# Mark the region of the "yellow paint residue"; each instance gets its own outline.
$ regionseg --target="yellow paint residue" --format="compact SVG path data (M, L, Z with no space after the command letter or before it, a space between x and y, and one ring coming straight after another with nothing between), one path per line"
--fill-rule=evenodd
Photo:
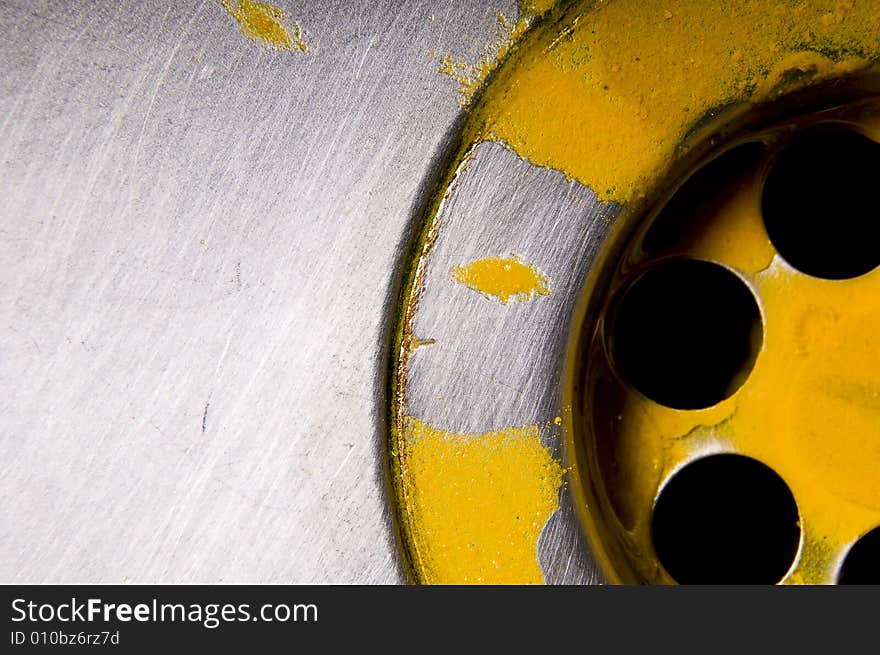
M645 2L641 0L585 1L572 5L562 22L547 23L530 33L485 91L469 127L471 140L499 140L536 165L556 168L593 189L602 201L628 202L639 197L680 153L681 142L702 116L721 107L759 101L800 85L854 70L880 58L880 6L870 1L844 6L836 0L818 0L814 2L740 0ZM827 21L828 14L842 18Z
M538 17L544 14L552 8L556 4L556 0L520 0L519 4L520 18L529 18Z
M297 49L301 51L307 51L307 47L302 38L302 29L297 21L293 21L293 35L288 29L284 12L279 8L263 3L252 0L223 0L222 4L227 10L240 24L241 32L250 39L279 50L288 50Z
M448 76L458 84L457 98L460 108L468 105L487 77L495 70L508 54L513 44L525 31L528 27L528 19L524 18L512 24L503 14L499 12L496 33L496 40L484 46L481 58L475 62L470 61L464 57L447 54L440 56L438 72ZM432 57L437 54L432 50Z
M614 418L598 422L613 429L602 437L605 483L618 520L630 534L634 551L647 561L651 560L649 525L653 500L661 483L689 458L712 452L736 452L760 460L779 474L793 493L800 512L804 541L791 583L834 583L835 565L842 552L861 535L880 525L880 351L876 341L880 331L880 269L849 280L824 280L795 271L776 258L768 268L753 254L765 251L767 235L760 229L744 229L720 246L720 234L738 232L738 226L753 220L755 198L760 196L763 176L750 176L735 197L717 211L698 235L682 235L680 254L711 254L713 260L740 270L753 287L763 310L764 333L762 350L746 382L731 398L704 410L684 412L663 407L626 388L607 410ZM864 123L857 126L870 134L880 123L880 104L873 102L874 114L860 109Z
M460 57L441 57L441 71L458 81L462 104L472 103L457 156L429 213L419 265L411 280L399 338L405 345L422 287L423 265L436 237L439 213L475 143L497 141L533 164L557 169L595 191L601 201L622 203L621 217L641 209L640 204L706 134L699 129L707 118L741 116L756 105L815 82L861 71L880 62L880 3L831 0L717 0L711 1L575 0L527 32L528 20L522 20L475 65ZM652 502L661 481L692 455L731 450L756 457L776 470L790 486L802 511L804 539L794 582L829 582L829 557L880 520L877 498L876 424L877 362L859 328L880 330L880 272L849 282L820 281L792 273L780 264L764 230L755 176L717 212L717 221L679 253L716 260L740 271L758 292L767 327L763 349L746 384L732 398L704 411L683 412L662 408L627 390L607 418L614 432L605 483L619 494L614 500L634 557L652 560L649 527ZM405 417L407 349L402 348L396 377L394 443L401 449L398 488L406 539L416 553L415 566L426 582L494 580L482 574L497 563L458 533L457 517L442 507L447 502L462 514L467 532L481 534L479 543L506 543L512 518L492 514L485 525L468 512L479 503L489 505L483 486L499 485L508 496L538 498L533 474L501 480L486 471L508 471L501 445L480 447L501 440L501 435L448 435ZM528 272L516 267L523 280L514 284L494 262L456 267L453 279L504 303L548 292L544 280L531 292ZM864 453L865 460L851 461L837 450L833 422L841 421L848 433L840 445ZM531 554L521 564L531 580L541 580L533 555L537 533L521 539ZM520 4L520 17L537 16L552 3L539 0ZM852 479L816 484L839 463ZM806 390L820 399L816 407L801 408L794 396ZM842 336L823 340L822 335L839 323ZM849 327L838 317L853 311ZM850 347L834 340L844 338L860 345Z
M703 221L698 231L679 235L682 254L714 261L723 261L734 268L745 272L756 273L769 267L776 253L765 228L761 208L762 177L764 173L760 164L756 161L751 169L740 173L740 179L728 181L730 188L719 197L703 203L698 210L704 217L711 215L712 221Z
M875 510L880 510L880 383L880 350L873 341L880 333L880 303L872 302L869 309L859 308L835 318L833 334L822 340L813 342L791 374L790 398L786 411L785 432L791 440L792 451L798 455L801 465L817 482L842 499ZM828 303L811 309L842 309L838 303Z
M489 257L453 268L451 274L455 281L506 305L510 300L523 301L542 295L550 294L547 278L533 266L527 264L515 257Z
M806 80L815 82L834 77L839 77L862 70L870 65L869 61L857 57L836 61L819 53L810 51L805 51L791 54L775 65L757 87L754 92L753 99L759 101L771 99L790 89L792 85L800 85Z
M767 268L771 263L775 255L775 251L766 233L760 209L760 192L754 188L752 193L740 195L720 210L716 219L700 239L694 242L688 253L696 257L711 260L727 260L732 267L748 272L758 272Z
M537 425L514 427L484 434L455 434L436 429L409 416L405 421L403 467L405 472L403 492L409 499L411 532L425 582L441 584L540 584L543 580L537 557L537 544L541 529L558 506L558 492L563 476L563 470L542 443Z
M766 463L784 479L794 494L802 517L802 528L814 538L806 546L797 572L808 582L833 582L830 558L812 552L819 548L838 552L866 531L880 524L880 394L880 357L875 340L880 331L880 270L848 281L820 280L776 266L758 275L755 281L765 310L765 345L755 368L736 401L737 412L729 424L734 446L740 451Z

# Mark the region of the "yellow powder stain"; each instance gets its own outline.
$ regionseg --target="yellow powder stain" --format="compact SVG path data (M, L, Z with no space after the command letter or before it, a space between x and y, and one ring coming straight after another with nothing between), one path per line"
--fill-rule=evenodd
M825 549L839 550L872 527L880 525L880 395L880 357L875 340L880 331L880 270L845 282L821 280L774 266L756 276L755 283L765 311L765 342L754 371L736 399L736 414L730 421L732 442L738 450L769 465L787 482L799 506L802 528L821 541ZM803 558L798 571L810 580L830 582L829 559L816 557L814 562Z
M483 79L488 73L490 60L485 60L477 64L470 64L467 60L450 55L441 55L439 60L438 72L448 76L459 85L457 94L459 107L465 106L479 87Z
M630 202L651 186L673 161L687 152L680 146L699 119L719 107L743 105L768 99L781 91L854 70L880 58L880 7L875 1L844 5L835 0L805 3L793 0L719 0L715 2L672 0L662 3L627 0L602 1L584 0L566 9L565 20L539 24L512 53L472 111L468 141L495 140L503 143L534 164L558 169L594 190L602 201Z
M556 5L556 0L521 0L519 3L520 18L531 18L540 17Z
M412 417L406 417L402 466L404 473L404 493L409 502L411 531L424 582L438 584L539 584L544 582L537 555L537 544L541 529L558 506L558 491L563 479L563 470L542 443L537 425L514 427L484 434L456 434L436 429Z
M515 23L511 22L500 12L497 17L496 40L484 46L481 58L474 63L463 57L447 54L440 56L438 72L448 76L458 84L457 98L459 107L467 106L481 87L484 81L499 65L507 56L516 40L525 32L529 24L529 18L523 18Z
M526 16L474 65L459 57L441 56L441 71L459 82L459 102L470 106L458 158L443 181L447 193L477 142L500 142L534 165L557 169L595 191L600 200L624 204L623 213L639 211L639 203L703 136L695 127L721 109L730 117L803 86L874 66L880 59L880 3L827 0L665 0L580 0L567 4L529 31ZM626 547L650 554L649 519L657 484L686 458L710 448L732 448L768 463L788 482L802 511L806 539L797 581L828 580L817 561L878 523L875 440L876 356L859 357L844 345L819 337L844 313L859 308L855 318L876 333L880 298L880 272L849 282L815 281L776 266L755 206L755 194L732 199L716 228L691 244L691 254L717 259L743 272L761 296L767 324L764 346L747 384L730 399L708 410L682 413L652 405L635 394L622 399L608 419L615 424L614 454L618 509L632 540ZM425 581L498 581L488 574L509 563L503 579L541 581L534 554L538 530L556 506L555 493L561 474L537 439L535 427L528 429L531 456L510 445L508 431L483 435L450 435L405 417L407 348L403 345L394 383L396 420L392 456L397 457L403 534L415 553L416 568ZM456 267L452 278L502 302L546 292L546 285L522 270L520 287L499 271L497 263ZM445 195L433 204L418 269L413 274L399 339L408 345L408 330L420 294L424 259L430 251ZM831 425L837 419L849 430L844 445L861 448L870 463L849 462L835 448ZM794 389L814 392L831 422L801 416ZM516 504L533 508L533 533L518 533L519 521L497 497L529 499ZM853 480L818 484L815 478L829 475L833 461L852 468ZM521 14L534 16L551 5L543 0L521 4ZM847 290L834 300L829 290ZM508 548L520 554L498 558Z
M766 233L760 210L760 192L755 188L750 194L739 196L722 209L713 224L698 241L694 243L688 254L701 258L718 261L726 260L735 268L748 272L758 272L767 268L771 263L775 255L775 251Z
M233 17L238 21L243 35L252 40L279 50L294 50L307 51L308 47L302 39L302 29L297 21L293 21L293 35L286 26L285 14L281 9L270 5L252 0L222 0L222 4Z
M849 280L821 280L790 269L777 259L769 267L764 265L767 236L761 229L741 226L754 220L754 198L760 194L764 176L748 174L737 195L710 217L704 231L696 235L682 235L680 254L709 253L714 260L739 270L753 287L764 311L763 347L745 384L731 398L704 410L684 412L663 407L628 389L618 389L619 396L595 397L593 420L603 427L596 446L603 449L603 476L615 514L632 539L631 548L645 562L652 561L649 528L653 499L662 481L693 455L720 450L748 455L768 465L782 477L796 498L805 539L798 565L792 573L790 583L834 583L833 565L841 552L858 537L880 524L880 353L876 341L880 328L880 269ZM861 107L864 131L870 133L880 124L880 105L875 100L872 113ZM649 565L642 573L649 579L657 580ZM724 232L731 232L731 239L720 241Z
M522 302L541 295L548 295L550 291L547 280L536 268L523 262L518 257L489 257L464 265L454 267L451 272L453 280L506 305L512 299Z
M785 432L792 439L791 450L798 455L800 463L817 482L842 499L876 510L880 510L880 383L880 351L872 342L880 332L880 314L875 301L873 310L847 312L835 321L833 330L822 339L813 341L791 373ZM840 306L839 302L819 305L817 309Z
M776 253L764 226L761 204L763 169L756 161L754 167L740 175L739 179L728 180L728 189L714 197L703 201L697 209L701 216L712 216L711 222L703 221L698 231L681 234L679 238L680 254L715 261L724 261L734 268L745 272L756 273L769 267Z
M802 85L808 81L812 83L857 72L870 66L870 62L861 58L853 58L836 61L819 53L810 51L793 53L774 66L756 88L753 95L753 100L762 101L774 98L791 89Z

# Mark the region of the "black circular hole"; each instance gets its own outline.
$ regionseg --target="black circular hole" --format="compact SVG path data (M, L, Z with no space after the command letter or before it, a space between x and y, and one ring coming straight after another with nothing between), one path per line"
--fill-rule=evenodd
M880 526L869 532L858 540L850 549L839 572L838 580L839 584L861 584L880 585Z
M786 575L797 555L800 538L797 505L785 482L771 469L759 461L741 455L724 454L705 457L686 466L665 485L656 503L652 521L652 535L655 552L667 572L680 584L776 584Z
M765 225L770 238L779 253L791 266L808 275L828 279L846 279L863 275L880 265L880 205L875 195L880 172L880 145L861 134L849 130L825 128L806 132L780 155L769 173L764 186L762 204Z
M754 365L761 344L761 316L756 300L747 285L735 274L719 265L701 260L677 259L660 263L637 279L625 292L614 313L611 335L611 350L619 373L644 395L660 404L677 409L697 409L712 406L733 394L745 380Z

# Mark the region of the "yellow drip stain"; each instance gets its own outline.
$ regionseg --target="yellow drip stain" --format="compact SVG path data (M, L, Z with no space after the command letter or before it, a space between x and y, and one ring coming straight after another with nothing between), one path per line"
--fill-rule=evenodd
M638 198L682 152L680 146L694 123L719 107L764 101L795 87L854 71L880 58L880 6L870 2L843 4L836 0L810 2L741 0L646 2L642 0L616 0L610 3L585 0L568 7L562 30L557 21L540 23L510 56L474 108L468 141L497 140L534 164L558 169L594 190L602 201L628 202Z
M453 280L502 303L507 304L512 300L525 301L541 295L548 295L550 291L546 277L533 266L527 264L515 257L489 257L464 265L454 267L451 272Z
M564 471L541 442L538 425L512 427L484 434L456 434L434 428L415 418L407 417L404 422L403 492L409 501L411 532L425 582L439 584L541 584L543 579L537 556L537 544L541 529L558 506L558 494Z
M252 0L223 0L222 4L239 24L243 35L254 41L279 50L294 50L307 51L308 47L302 39L302 29L297 21L292 21L293 29L293 34L289 31L284 11L274 6Z

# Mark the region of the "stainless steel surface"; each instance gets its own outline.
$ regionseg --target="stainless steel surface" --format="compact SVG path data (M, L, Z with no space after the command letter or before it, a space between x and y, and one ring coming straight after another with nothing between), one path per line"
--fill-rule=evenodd
M309 52L273 52L245 39L218 0L54 2L0 1L0 281L0 504L0 582L400 582L402 577L389 524L382 469L384 346L400 251L433 179L435 164L460 117L452 81L438 74L436 52L476 58L497 35L497 12L515 15L513 3L430 1L310 3L275 2L301 23Z
M412 331L419 339L434 339L435 343L417 348L409 360L406 389L407 413L436 426L457 432L480 433L526 424L539 424L545 444L559 457L563 457L560 431L553 419L566 411L561 405L562 373L572 308L584 277L619 208L615 205L599 203L593 191L555 171L536 168L498 144L482 143L475 149L438 218L440 232L425 265L424 281L412 321ZM568 488L562 487L559 510L550 519L539 540L539 561L547 583L595 583L601 575L578 526ZM549 279L551 294L504 305L454 282L450 273L453 267L486 257L514 255L535 266Z

